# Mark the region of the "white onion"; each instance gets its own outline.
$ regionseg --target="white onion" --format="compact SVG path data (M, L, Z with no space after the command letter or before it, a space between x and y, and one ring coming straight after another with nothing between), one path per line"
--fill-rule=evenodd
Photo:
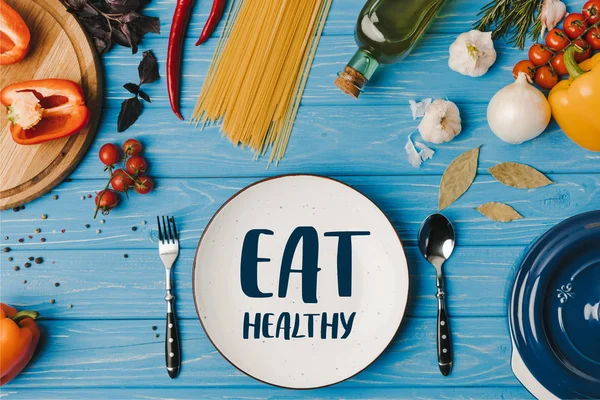
M488 124L495 135L505 142L513 144L519 144L537 137L545 130L551 120L551 109L548 101L542 92L529 83L525 73L519 73L517 80L513 83L505 87L495 94L488 106L487 113Z

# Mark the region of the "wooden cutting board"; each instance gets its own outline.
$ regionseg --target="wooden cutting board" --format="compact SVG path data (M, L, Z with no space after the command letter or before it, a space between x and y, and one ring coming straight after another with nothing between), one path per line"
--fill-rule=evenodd
M24 60L16 64L0 66L0 86L4 87L10 84L23 81L48 78L61 78L73 80L82 86L90 112L90 121L84 130L74 136L36 145L25 146L16 144L12 139L6 117L6 108L2 106L0 114L0 210L14 207L32 200L49 191L68 176L85 154L95 135L99 120L102 103L102 70L94 47L77 21L58 0L6 0L23 18L31 32L30 51Z

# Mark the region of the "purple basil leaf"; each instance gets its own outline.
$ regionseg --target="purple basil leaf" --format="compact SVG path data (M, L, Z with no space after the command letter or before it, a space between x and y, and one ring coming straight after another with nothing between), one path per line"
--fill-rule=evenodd
M134 11L132 11L119 17L119 22L126 24L131 22L140 17L140 16L141 15Z
M118 117L118 124L117 128L118 132L123 132L133 125L141 114L142 110L141 103L137 97L133 97L124 101L121 106L121 110Z
M141 38L147 33L153 33L160 34L160 22L159 18L155 17L149 17L144 15L140 15L139 17L130 23L134 28Z
M119 24L113 21L111 21L112 31L112 40L118 44L125 47L130 47L129 41L127 37L122 32Z
M140 89L138 85L133 83L126 83L126 84L122 86L131 93L135 95L137 95L140 91Z
M94 36L93 40L95 47L99 54L102 54L109 50L111 45L110 41L105 41L95 37Z
M149 103L151 103L151 100L148 94L141 90L139 90L139 96L144 100Z
M140 80L140 85L157 81L160 77L159 72L159 68L157 60L151 50L143 52L143 58L138 67L138 71Z
M104 0L103 2L108 10L112 13L125 14L139 9L141 5L141 0Z
M141 40L135 31L135 30L130 29L130 28L129 24L122 24L120 25L121 31L124 34L128 41L129 45L130 46L127 46L132 48L132 54L136 54L138 50L138 44L139 44Z

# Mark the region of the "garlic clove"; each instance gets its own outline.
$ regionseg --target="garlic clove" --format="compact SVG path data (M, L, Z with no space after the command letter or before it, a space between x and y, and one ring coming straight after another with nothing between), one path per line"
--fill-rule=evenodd
M495 62L497 57L492 38L492 32L482 32L477 30L473 30L462 34L451 44L449 51L450 55L448 63L450 68L455 71L467 76L476 77L484 75Z

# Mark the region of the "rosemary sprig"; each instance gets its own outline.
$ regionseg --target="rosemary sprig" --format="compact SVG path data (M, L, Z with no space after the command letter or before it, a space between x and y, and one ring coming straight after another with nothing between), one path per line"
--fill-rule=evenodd
M541 32L541 23L538 16L538 12L541 6L542 0L493 0L482 8L478 15L481 18L475 24L475 29L483 31L488 31L492 30L492 35L494 39L505 37L508 43L512 43L516 47L523 49L528 36L534 40L538 38Z

